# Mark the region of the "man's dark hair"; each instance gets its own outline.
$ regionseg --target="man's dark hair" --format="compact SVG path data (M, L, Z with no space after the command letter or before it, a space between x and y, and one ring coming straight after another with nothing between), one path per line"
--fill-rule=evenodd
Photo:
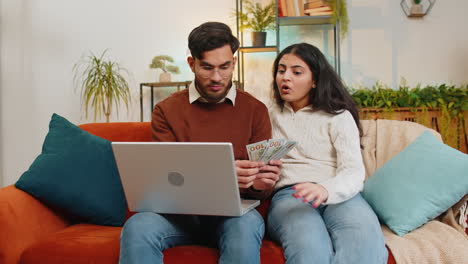
M225 24L218 22L206 22L192 30L188 38L188 44L192 57L199 59L203 59L203 54L204 52L212 50L228 45L230 46L233 53L235 53L239 47L239 42L237 38L233 35L231 29Z

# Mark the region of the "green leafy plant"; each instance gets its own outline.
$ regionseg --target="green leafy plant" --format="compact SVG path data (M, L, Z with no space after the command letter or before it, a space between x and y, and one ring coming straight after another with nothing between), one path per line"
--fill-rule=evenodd
M468 85L457 86L442 84L437 86L431 85L423 87L418 85L412 89L403 82L397 91L378 82L370 88L354 88L350 89L351 94L361 112L365 118L367 113L382 111L384 117L391 119L393 115L406 109L413 113L412 121L431 127L433 126L429 112L440 112L437 128L445 142L454 147L459 147L461 140L460 135L465 135L465 116L464 112L468 110Z
M160 69L164 72L169 72L175 74L181 73L180 72L179 67L175 65L171 65L168 63L173 63L174 61L172 57L167 55L157 55L159 56L155 56L152 60L152 63L148 66L152 69Z
M250 0L246 0L244 3L244 10L238 14L240 25L240 30L251 29L255 32L264 32L267 30L275 28L276 16L276 7L275 2L272 1L264 6L258 2L254 2Z
M92 53L73 66L75 87L81 87L81 98L85 111L85 116L88 117L88 108L94 109L94 122L97 117L105 116L107 123L115 106L117 115L121 100L123 101L127 110L131 97L129 86L123 74L129 75L128 71L117 62L105 59L105 53L108 51L106 50L98 57Z
M444 84L437 86L428 85L422 89L419 85L411 89L405 85L400 85L399 89L395 90L378 82L369 89L369 88L350 89L352 96L360 108L384 108L407 107L411 108L418 107L436 108L441 107L447 107L450 111L451 115L455 115L462 111L468 111L468 85L464 85L457 87Z
M333 11L332 14L332 22L335 26L337 23L337 21L340 21L340 25L341 35L344 38L347 34L348 30L349 18L348 19L347 5L346 0L331 0L330 2L330 6Z

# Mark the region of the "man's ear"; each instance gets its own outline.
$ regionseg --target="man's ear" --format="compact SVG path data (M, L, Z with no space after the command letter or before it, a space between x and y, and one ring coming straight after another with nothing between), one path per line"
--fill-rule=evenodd
M233 66L236 66L237 60L237 56L234 56L233 59Z
M190 57L187 57L187 62L193 73L195 73L195 61L193 57L192 56L188 56Z

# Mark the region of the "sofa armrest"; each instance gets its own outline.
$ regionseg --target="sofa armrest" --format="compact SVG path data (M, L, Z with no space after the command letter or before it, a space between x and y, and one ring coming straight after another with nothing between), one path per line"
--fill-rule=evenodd
M0 189L0 263L5 264L17 264L22 252L29 246L48 234L64 228L70 224L59 215L33 197L13 186L8 186Z

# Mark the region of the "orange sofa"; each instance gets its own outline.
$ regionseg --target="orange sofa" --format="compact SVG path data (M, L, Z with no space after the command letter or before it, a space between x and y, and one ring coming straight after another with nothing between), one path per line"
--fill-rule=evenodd
M118 263L120 227L101 226L83 223L73 224L63 217L60 211L46 206L28 194L12 186L8 186L0 189L0 264L82 264L86 263L113 264ZM93 134L111 141L151 141L150 122L128 122L126 123L93 123L81 125L81 128ZM215 249L194 245L192 246L180 246L164 251L164 262L168 264L181 263L217 263L218 254ZM261 249L261 261L268 264L285 263L281 247L271 241L266 236ZM270 201L265 199L257 209L264 217ZM388 264L396 264L393 255L389 252Z

